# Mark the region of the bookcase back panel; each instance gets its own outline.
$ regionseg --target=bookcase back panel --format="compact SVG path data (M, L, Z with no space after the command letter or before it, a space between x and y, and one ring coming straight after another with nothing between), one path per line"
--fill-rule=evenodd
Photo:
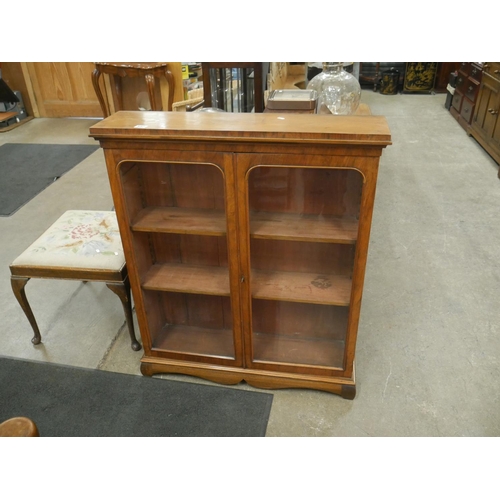
M223 172L213 164L144 162L123 162L120 166L122 185L129 215L132 221L141 208L152 207L172 207L210 209L224 210L225 206L224 179Z
M254 331L259 333L283 335L296 338L310 339L345 340L349 308L315 304L305 304L279 301L254 299L252 305L253 313L252 324Z
M176 325L187 325L215 329L232 329L232 319L230 297L223 297L194 294L187 294L171 292L162 292L160 295L166 323Z
M278 363L283 371L289 370L296 373L307 373L311 366L323 367L326 372L343 369L343 359L348 317L348 311L346 307L340 307L312 304L306 304L261 300L252 300L252 326L253 330L252 355L254 362L261 363Z
M248 175L249 209L253 211L264 211L303 214L345 216L358 217L363 177L357 170L347 169L337 169L263 166L253 168Z
M225 236L215 237L217 236L192 235L155 233L150 235L155 255L155 264L172 263L178 263L205 266L213 266L228 267L228 259L227 240Z
M146 303L151 303L155 313L151 317L148 313L148 321L151 334L152 351L178 353L178 359L201 359L207 357L235 360L231 303L230 297L223 297L171 292L158 292L145 290ZM161 325L158 320L158 311L161 311Z

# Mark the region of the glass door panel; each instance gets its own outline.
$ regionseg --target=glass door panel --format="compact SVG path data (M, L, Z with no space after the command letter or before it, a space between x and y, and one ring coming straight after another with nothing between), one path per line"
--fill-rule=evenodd
M214 358L221 360L235 360L235 353L228 258L228 248L224 172L214 164L204 163L123 162L120 167L127 213L132 231L132 242L137 256L142 256L142 262L137 263L153 351L168 351L170 356L183 359Z
M272 363L315 366L341 370L343 369L358 222L363 177L356 170L322 168L257 166L251 169L248 174L250 245L252 328L252 361L256 363Z

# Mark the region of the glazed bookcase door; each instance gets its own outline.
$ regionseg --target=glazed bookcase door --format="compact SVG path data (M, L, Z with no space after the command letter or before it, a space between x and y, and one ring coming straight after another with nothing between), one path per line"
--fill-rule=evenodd
M331 168L332 158L303 158L304 164L300 164L300 158L283 155L278 159L271 155L256 157L239 155L239 197L244 199L245 210L240 212L240 224L246 228L245 240L240 245L248 251L241 253L244 285L242 305L250 318L249 329L245 332L246 362L251 368L331 376L345 374L347 363L352 371L352 359L347 358L350 331L356 332L359 309L351 307L352 284L355 263L359 216L363 189L363 176L358 170L341 166Z
M140 304L136 304L146 355L224 365L242 365L242 354L238 295L231 292L237 282L236 268L230 264L232 255L236 252L233 242L235 238L234 190L231 155L215 154L208 160L206 154L196 162L196 153L164 153L166 160L124 160L119 163L117 173L123 196L124 211L128 220L131 250L130 258L135 260L136 279L141 291L139 299Z

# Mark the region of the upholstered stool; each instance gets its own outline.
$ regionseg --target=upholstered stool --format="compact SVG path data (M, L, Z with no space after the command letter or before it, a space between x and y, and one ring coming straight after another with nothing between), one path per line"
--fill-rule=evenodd
M35 423L30 419L26 417L15 417L0 423L0 437L39 437L39 432L37 427Z
M142 348L135 336L131 304L130 286L115 212L109 211L70 210L65 213L15 260L10 266L12 288L34 331L33 344L40 344L41 336L34 316L25 294L25 287L30 278L47 278L105 282L108 288L120 298L125 314L133 350L137 351Z

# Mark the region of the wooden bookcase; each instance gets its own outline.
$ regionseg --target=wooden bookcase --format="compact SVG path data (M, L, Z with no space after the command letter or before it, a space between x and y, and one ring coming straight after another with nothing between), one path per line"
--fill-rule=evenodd
M103 147L124 248L144 350L140 369L145 376L157 373L184 373L231 385L243 380L260 388L303 387L329 391L350 399L355 396L354 357L378 167L382 150L392 142L384 116L333 116L226 113L222 114L120 111L91 127L91 136L99 140Z

